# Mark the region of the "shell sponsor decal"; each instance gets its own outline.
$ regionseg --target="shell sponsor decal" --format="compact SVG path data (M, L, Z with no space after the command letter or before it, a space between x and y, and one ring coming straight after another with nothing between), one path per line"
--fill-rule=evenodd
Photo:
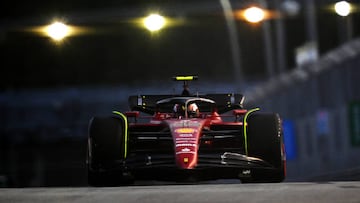
M190 134L195 132L196 130L192 128L179 128L174 131L177 133L186 134Z

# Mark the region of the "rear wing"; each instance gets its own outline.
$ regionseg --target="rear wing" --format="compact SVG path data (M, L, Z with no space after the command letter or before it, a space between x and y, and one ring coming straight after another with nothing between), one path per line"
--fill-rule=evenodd
M221 114L229 111L235 109L243 108L244 96L241 94L227 93L229 94L207 94L202 97L210 99L216 102L217 110L218 113Z
M194 97L199 97L213 100L216 104L217 112L221 114L229 111L235 109L243 108L244 96L241 94L236 94L230 93L228 94L210 94L191 96ZM138 111L143 112L149 114L154 114L156 111L156 105L158 101L163 99L175 97L179 97L179 95L136 95L134 96L130 96L128 100L130 109L133 111Z
M128 102L129 104L130 109L133 111L138 111L143 112L149 114L154 114L156 111L156 105L157 101L164 99L169 98L176 96L177 95L137 95L135 96L129 96Z

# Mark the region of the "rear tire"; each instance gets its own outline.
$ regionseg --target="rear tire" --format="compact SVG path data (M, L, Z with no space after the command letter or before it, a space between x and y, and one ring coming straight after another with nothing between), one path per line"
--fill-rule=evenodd
M124 147L125 131L125 125L127 125L122 117L117 117L95 117L90 120L88 142L87 158L88 178L88 184L94 186L112 186L124 183L124 178L122 174L125 169L120 165L124 160L124 155L125 151Z
M254 170L254 173L250 180L244 181L245 182L282 182L285 177L285 158L283 142L283 132L280 118L278 114L266 113L254 113L249 115L247 122L248 126L247 129L248 155L252 157L256 157L261 159L265 161L274 167L274 169L264 170Z

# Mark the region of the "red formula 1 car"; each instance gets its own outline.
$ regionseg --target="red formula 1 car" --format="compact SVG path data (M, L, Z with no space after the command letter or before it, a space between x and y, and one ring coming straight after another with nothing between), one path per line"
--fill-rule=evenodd
M176 77L177 80L184 80L184 92L179 95L151 95L129 96L129 104L131 111L123 113L115 111L109 117L95 117L91 119L89 127L87 162L89 184L95 186L121 184L128 184L136 180L163 180L184 181L189 180L232 179L237 178L244 182L282 182L285 177L285 158L281 120L278 114L268 113L260 113L258 108L247 110L242 107L244 97L239 94L220 94L190 95L187 89L187 82L197 77Z

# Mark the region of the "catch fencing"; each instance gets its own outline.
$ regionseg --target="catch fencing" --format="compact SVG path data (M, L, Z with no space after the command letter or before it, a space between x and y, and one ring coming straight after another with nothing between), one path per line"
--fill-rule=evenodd
M360 166L360 44L360 39L355 39L328 53L323 56L315 63L296 68L290 72L283 74L249 90L246 94L248 97L247 107L259 106L266 111L278 112L284 120L284 128L292 127L285 133L285 141L288 145L287 148L291 152L288 162L288 174L290 178L305 177L309 177Z

